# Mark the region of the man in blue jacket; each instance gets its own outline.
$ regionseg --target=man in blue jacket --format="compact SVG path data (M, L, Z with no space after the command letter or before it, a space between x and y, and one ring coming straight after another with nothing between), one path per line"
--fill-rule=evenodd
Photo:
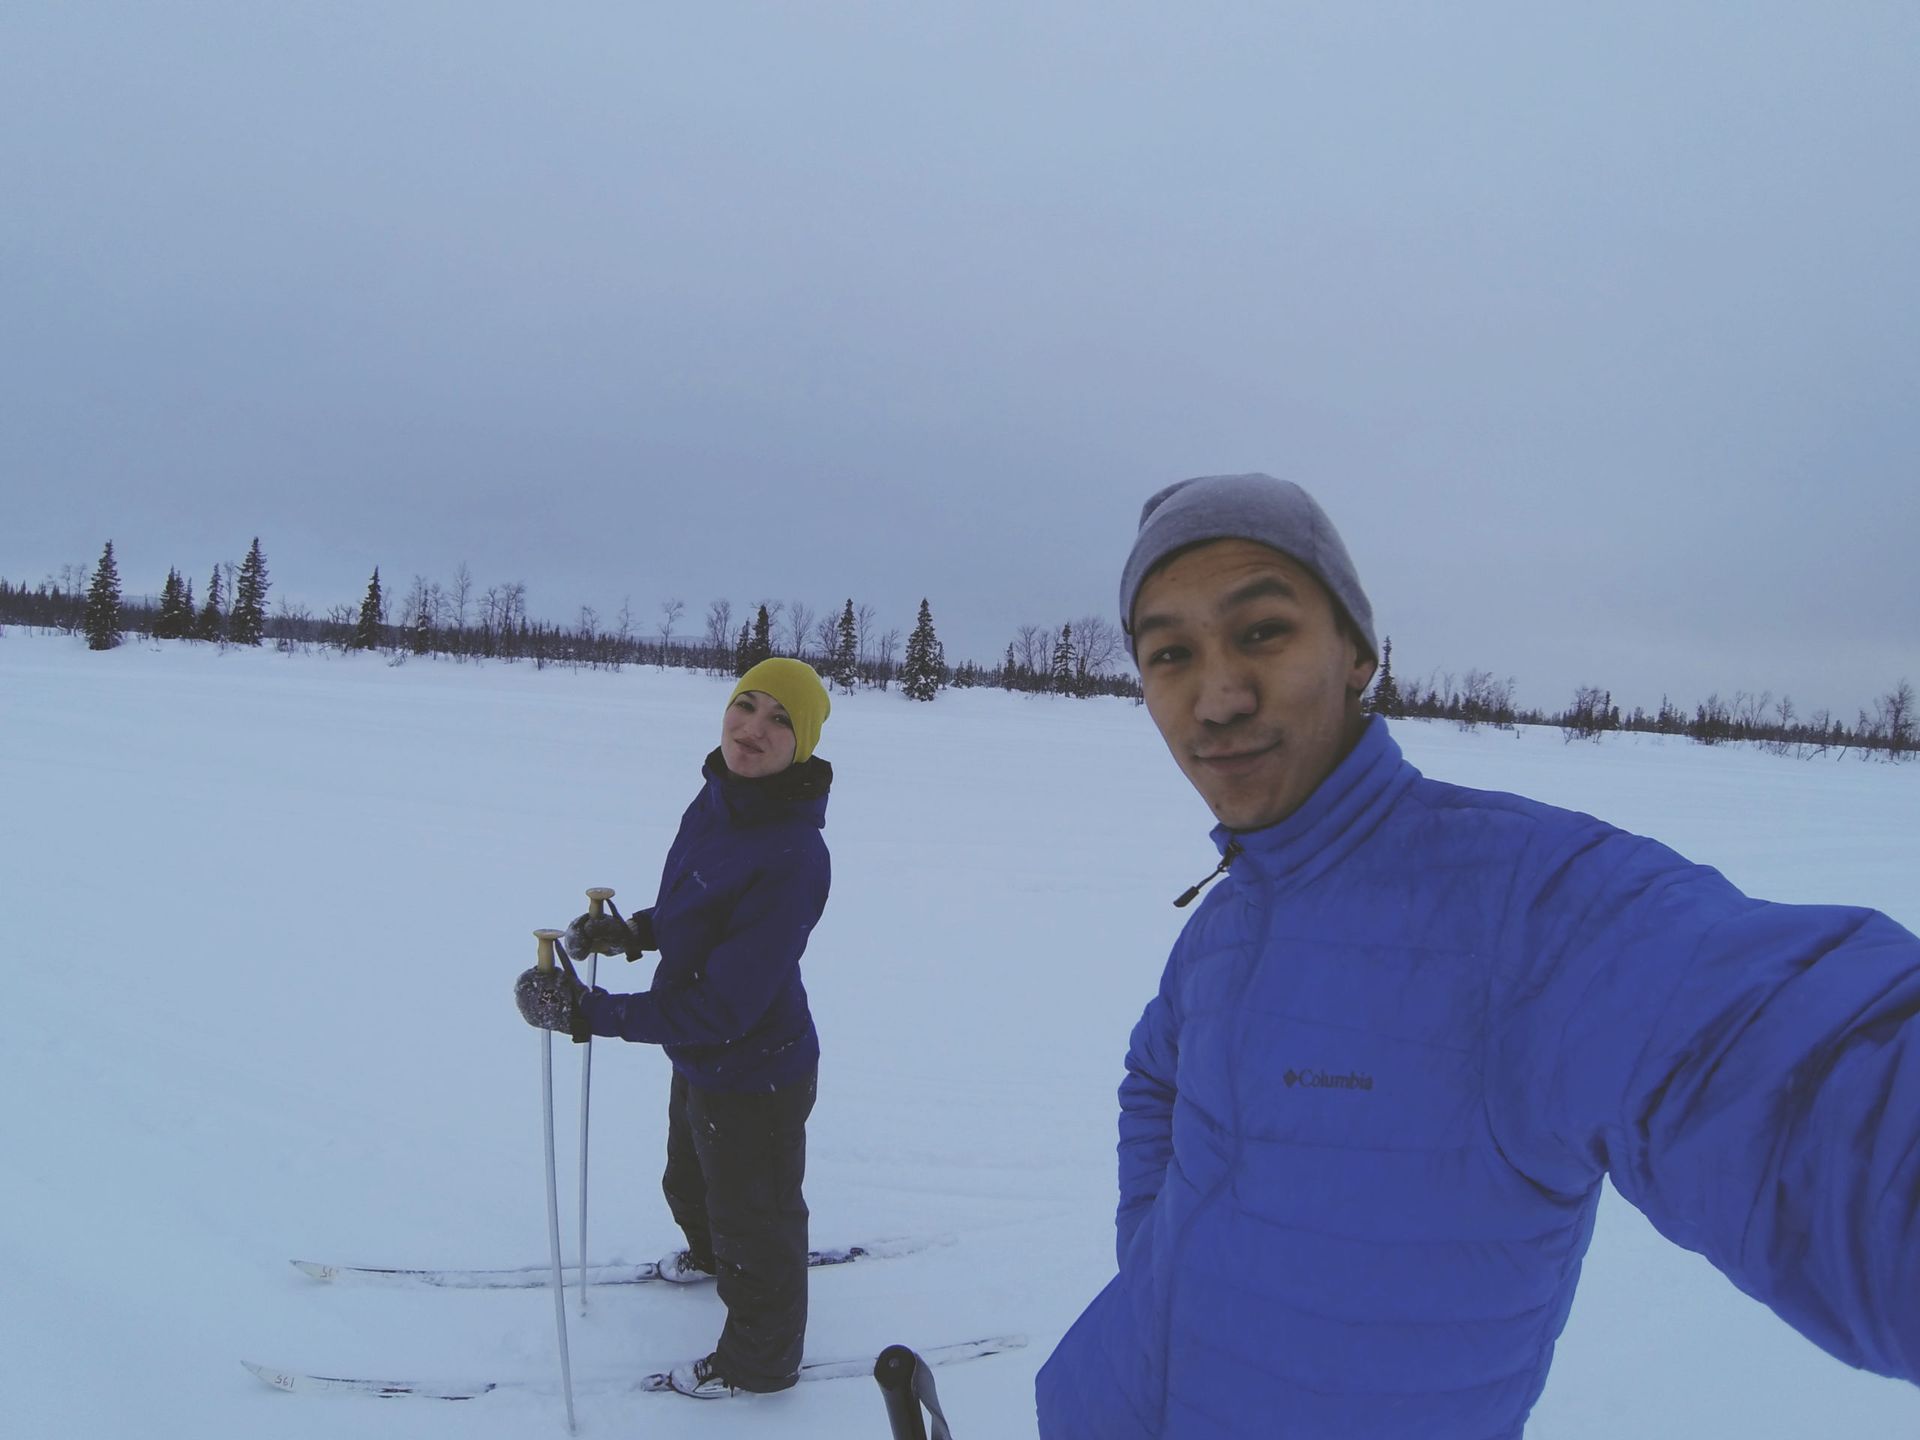
M1216 815L1221 879L1185 927L1132 1038L1120 1093L1118 1269L1041 1370L1036 1395L1044 1440L1324 1440L1510 1440L1521 1435L1568 1313L1605 1176L1674 1242L1698 1252L1830 1354L1880 1374L1920 1380L1920 939L1873 910L1772 904L1744 896L1716 872L1586 815L1425 779L1360 703L1378 654L1371 609L1343 543L1322 509L1298 485L1252 474L1188 480L1147 501L1119 596L1150 713L1182 770Z

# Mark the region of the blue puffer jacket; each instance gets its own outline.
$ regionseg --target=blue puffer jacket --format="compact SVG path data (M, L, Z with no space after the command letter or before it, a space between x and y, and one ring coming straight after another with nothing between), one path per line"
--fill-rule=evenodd
M1745 897L1717 873L1587 816L1422 778L1375 718L1356 749L1296 813L1265 831L1214 834L1241 852L1177 941L1160 989L1133 1033L1121 1095L1117 1276L1078 1319L1038 1377L1039 1432L1047 1440L1331 1440L1509 1440L1520 1435L1568 1313L1605 1175L1673 1241L1700 1254L1834 1356L1891 1377L1920 1376L1920 938L1867 909L1771 904Z
M596 989L582 1007L594 1034L662 1045L676 1070L695 1086L727 1092L764 1091L801 1080L818 1065L819 1046L798 964L811 931L823 912L830 886L829 855L822 833L833 771L819 756L763 780L747 780L730 774L716 749L704 765L705 785L687 809L666 859L655 906L633 917L646 948L661 952L650 991L622 996Z

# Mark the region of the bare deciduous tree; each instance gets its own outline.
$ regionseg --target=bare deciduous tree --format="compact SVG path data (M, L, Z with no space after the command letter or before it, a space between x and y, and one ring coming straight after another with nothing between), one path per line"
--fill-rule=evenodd
M1077 662L1088 675L1102 674L1121 652L1123 637L1119 627L1101 615L1087 615L1071 622Z
M817 647L817 654L829 661L834 654L838 643L839 629L837 617L830 612L821 617L814 626L812 637Z
M329 608L326 615L326 623L334 647L343 652L352 647L354 632L358 621L359 606L351 603L340 603Z
M1510 677L1503 682L1487 671L1473 670L1466 673L1460 697L1457 721L1461 728L1471 731L1482 721L1504 726L1511 721L1514 680Z
M271 630L277 650L282 653L293 653L303 638L311 638L312 612L307 606L290 602L284 596L278 602Z
M856 655L859 661L864 664L869 659L869 644L875 612L873 605L861 603L855 606Z
M710 600L706 615L705 641L709 647L721 648L732 644L731 602L725 599Z
M732 608L729 600L717 599L709 602L705 625L705 646L708 653L708 665L716 667L730 667L734 643L731 620Z
M425 576L415 573L412 578L410 586L399 606L400 624L408 630L414 653L425 653L433 623L429 586Z
M1577 687L1572 704L1562 717L1560 723L1565 739L1570 742L1575 739L1597 739L1607 729L1610 706L1608 692L1597 687L1584 686Z
M1901 760L1914 749L1916 717L1915 711L1916 701L1915 693L1910 683L1903 678L1898 684L1876 699L1873 726L1876 733L1886 739L1889 759Z
M902 638L902 631L897 628L890 628L877 640L874 666L880 688L886 688L894 673L895 660Z
M787 617L790 640L790 654L796 658L805 659L807 644L814 621L814 609L803 602L798 600L788 603Z
M1750 737L1765 727L1765 715L1772 705L1771 691L1764 691L1757 694L1738 690L1735 694L1731 708L1731 716L1737 731L1745 738Z
M457 567L450 590L450 618L455 629L461 631L465 630L473 583L467 562L462 561Z
M1025 671L1036 674L1045 674L1051 662L1054 634L1048 627L1032 624L1023 624L1018 627L1013 644L1014 655L1017 666Z
M1773 740L1763 742L1763 748L1777 754L1786 754L1791 749L1804 749L1804 745L1796 745L1794 740L1796 709L1790 695L1783 695L1776 708L1778 718Z

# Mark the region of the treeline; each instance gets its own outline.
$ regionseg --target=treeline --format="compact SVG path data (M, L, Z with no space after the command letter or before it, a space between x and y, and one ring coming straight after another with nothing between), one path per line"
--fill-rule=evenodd
M1826 755L1904 760L1920 746L1920 722L1913 685L1902 679L1858 712L1851 726L1823 707L1802 717L1790 696L1774 699L1771 692L1736 692L1730 701L1715 693L1689 711L1664 698L1652 713L1638 706L1624 714L1605 687L1579 686L1567 707L1549 712L1516 706L1513 680L1482 671L1434 672L1426 679L1402 683L1392 670L1392 640L1384 639L1381 667L1367 698L1368 709L1386 716L1451 720L1469 731L1482 725L1509 730L1521 725L1556 726L1568 742L1619 732L1684 737L1706 745L1746 741L1774 753L1805 758Z
M850 599L821 611L804 601L763 600L738 613L730 599L713 599L695 620L682 599L667 599L643 619L627 601L611 618L583 605L570 626L530 617L525 583L514 581L479 587L463 563L448 584L419 575L397 596L375 570L358 602L334 605L323 616L283 600L269 611L266 561L256 537L243 563L214 565L198 601L192 580L171 567L158 597L123 595L111 540L91 572L71 565L31 586L0 579L0 621L86 636L92 648L109 649L127 635L241 645L380 651L399 664L411 655L612 669L641 664L735 676L775 653L809 661L840 691L898 686L910 699L932 700L943 688L990 687L1076 696L1139 694L1137 680L1117 667L1125 654L1116 625L1086 616L1058 628L1021 625L1000 664L948 663L925 599L909 632L881 624L874 606Z
M1638 707L1624 717L1607 692L1595 687L1577 687L1572 704L1555 720L1568 740L1597 739L1611 731L1685 736L1705 745L1747 741L1770 751L1805 758L1825 754L1905 759L1916 751L1916 698L1912 685L1903 678L1865 708L1860 708L1851 726L1822 708L1802 718L1790 696L1774 700L1770 692L1737 692L1729 702L1715 693L1688 713L1663 698L1658 711L1650 713Z
M414 655L610 669L646 664L735 676L775 653L808 660L841 692L898 685L906 697L927 702L945 688L994 687L1015 692L1141 698L1123 632L1111 621L1089 614L1056 628L1021 624L998 663L949 665L924 598L910 632L882 627L873 606L848 600L822 611L803 601L760 600L738 619L731 600L713 599L694 625L683 600L665 599L644 625L627 601L609 621L585 605L570 626L529 618L526 585L512 581L479 588L463 563L447 585L418 575L396 600L375 569L359 602L335 605L323 617L284 601L268 612L269 576L257 536L241 562L214 566L197 603L192 581L170 567L158 598L123 596L111 540L91 571L72 565L32 586L0 580L0 626L10 623L85 635L92 649L112 648L125 634L221 644L378 651L397 664ZM1920 730L1913 687L1904 679L1859 711L1851 724L1823 709L1801 716L1790 698L1738 691L1729 701L1714 694L1688 711L1663 698L1658 710L1623 713L1604 687L1580 686L1567 706L1551 712L1517 706L1514 680L1480 670L1434 671L1423 679L1404 680L1396 673L1390 636L1365 705L1382 716L1453 721L1464 729L1555 725L1569 741L1623 732L1682 736L1707 745L1741 741L1800 758L1829 754L1903 760L1915 752Z

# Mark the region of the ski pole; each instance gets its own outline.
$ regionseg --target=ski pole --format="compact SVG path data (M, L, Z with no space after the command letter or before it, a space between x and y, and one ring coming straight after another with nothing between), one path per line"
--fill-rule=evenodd
M583 1044L582 1062L579 1147L578 1203L578 1235L580 1270L580 1311L584 1318L588 1297L588 1262L587 1253L589 1125L592 1058L592 1039L590 1035ZM598 918L615 892L611 887L591 887L586 890L592 917ZM598 948L591 952L587 982L589 990L597 985Z
M556 1171L551 1030L542 1029L540 1035L543 1086L546 1189L552 1282L561 1373L569 1434L577 1433L567 1337L560 1234L559 1230ZM537 968L544 973L554 970L554 942L563 932L552 929L539 929L533 932L539 942Z

